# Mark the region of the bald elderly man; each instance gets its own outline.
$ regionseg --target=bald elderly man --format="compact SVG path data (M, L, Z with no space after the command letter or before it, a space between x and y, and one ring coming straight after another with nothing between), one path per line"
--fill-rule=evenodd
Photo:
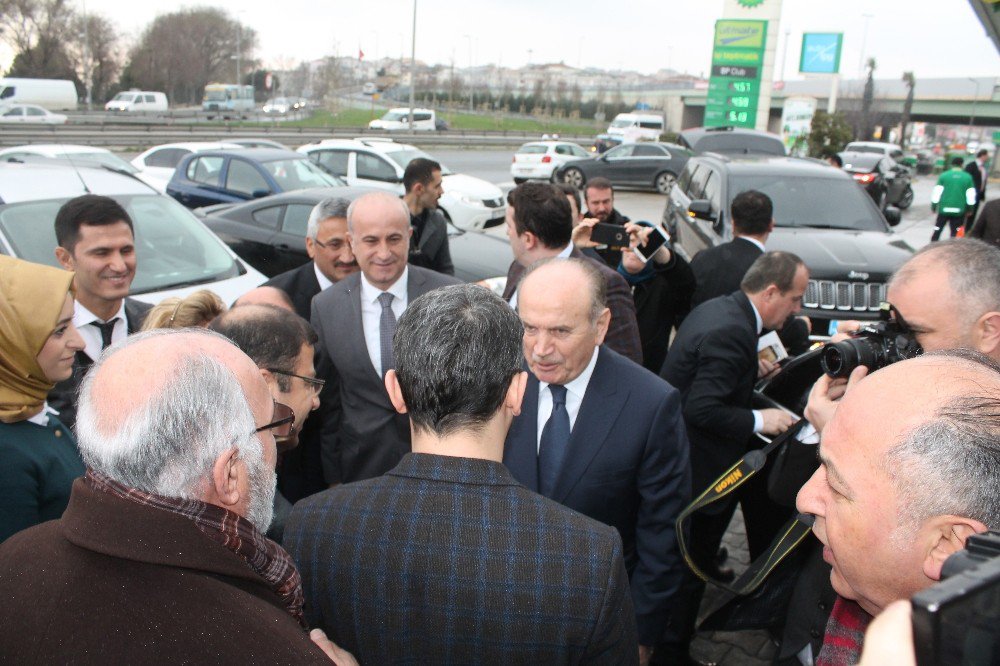
M285 406L275 402L257 365L224 337L204 330L156 330L134 336L103 354L82 383L76 429L79 448L89 472L75 482L64 517L24 531L2 543L0 556L0 654L42 663L199 663L203 661L324 664L334 648L322 638L311 641L303 619L303 596L300 576L288 553L263 535L271 519L276 454L275 437L288 434L295 417ZM340 654L336 661L343 665L353 660Z
M821 466L798 494L797 509L815 516L813 532L823 545L823 559L832 566L830 580L837 595L817 662L826 666L857 664L867 623L891 602L907 598L940 580L942 566L949 556L963 549L969 535L1000 528L1000 394L1000 364L979 352L964 349L935 352L889 366L852 383L823 432L819 450Z

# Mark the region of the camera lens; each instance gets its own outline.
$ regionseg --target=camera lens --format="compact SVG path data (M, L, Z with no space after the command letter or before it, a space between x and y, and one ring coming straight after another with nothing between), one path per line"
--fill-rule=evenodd
M825 345L821 358L821 365L825 373L831 377L848 377L853 370L860 365L864 365L873 370L882 367L885 363L880 361L882 351L877 343L866 337L860 337Z

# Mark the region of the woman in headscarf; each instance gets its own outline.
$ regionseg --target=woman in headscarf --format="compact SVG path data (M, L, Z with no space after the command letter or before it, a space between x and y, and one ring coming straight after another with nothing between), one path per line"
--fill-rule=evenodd
M74 301L71 287L74 273L0 255L0 541L25 528L61 516L67 505L73 480L84 474L85 468L71 433L48 408L46 396L55 383L68 378L72 372L75 353L84 348L84 342L73 324Z

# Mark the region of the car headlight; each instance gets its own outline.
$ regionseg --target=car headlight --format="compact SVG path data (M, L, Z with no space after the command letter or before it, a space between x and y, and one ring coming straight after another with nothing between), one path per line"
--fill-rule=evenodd
M484 207L483 201L479 198L470 195L464 194L456 194L456 198L461 202L467 205L474 206Z

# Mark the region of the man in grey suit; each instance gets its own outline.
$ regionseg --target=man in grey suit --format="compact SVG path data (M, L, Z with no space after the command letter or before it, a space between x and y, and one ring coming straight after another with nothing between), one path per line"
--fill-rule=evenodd
M396 413L382 382L386 371L393 368L392 341L396 323L410 302L433 289L461 282L452 277L407 264L411 230L409 210L399 198L383 192L372 192L356 199L347 211L348 239L361 271L345 278L313 298L311 322L319 337L317 375L340 386L340 419L331 419L323 424L322 445L324 477L329 484L344 483L379 476L393 468L410 449L410 431L407 416Z

